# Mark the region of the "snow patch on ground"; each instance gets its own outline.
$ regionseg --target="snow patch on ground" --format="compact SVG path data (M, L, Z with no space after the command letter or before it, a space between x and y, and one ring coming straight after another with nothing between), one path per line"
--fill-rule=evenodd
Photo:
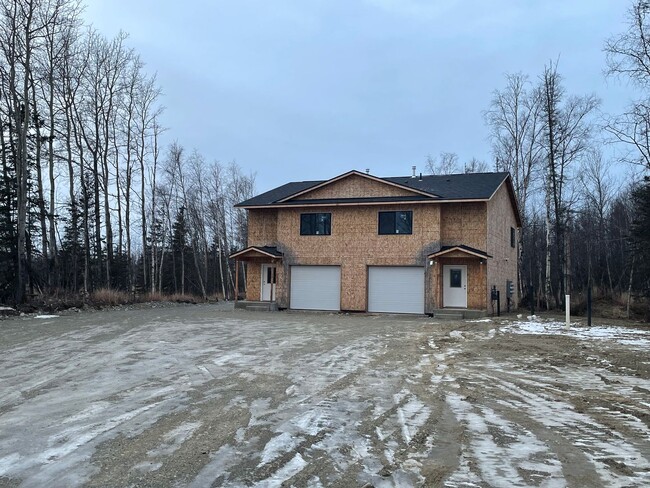
M34 318L39 319L48 319L57 318L60 316L58 315L49 315L46 314L42 315L38 315L34 316Z
M619 433L612 431L589 415L575 410L571 405L543 392L537 393L506 380L496 380L497 387L503 390L504 394L500 403L526 413L545 426L572 441L573 445L579 446L596 471L607 486L620 486L628 480L627 486L648 486L650 482L650 462L634 445L627 442ZM624 463L632 461L634 476L623 476L611 470L606 460ZM640 485L631 485L631 479L642 481ZM639 426L633 420L629 426ZM490 381L494 381L494 377L489 377Z
M419 431L431 414L431 409L422 402L416 397L411 398L405 403L397 408L397 414L401 429L403 439L406 444L409 444L414 435Z
M150 451L146 454L150 457L168 456L172 454L181 447L182 444L193 435L196 430L201 426L201 422L187 422L180 425L163 436L163 444L157 448Z
M527 486L530 482L522 477L522 472L535 472L544 482L544 486L561 488L567 484L563 478L561 464L549 450L547 445L523 428L504 419L487 406L475 407L457 394L451 393L446 396L447 403L459 421L465 424L469 432L468 448L477 464L477 468L480 473L480 479L493 486ZM466 467L461 465L459 471L450 478L448 486L456 486L467 474Z
M304 469L307 465L307 463L299 453L294 456L295 457L270 477L256 484L256 487L263 488L274 488L282 486L283 482L294 476Z
M296 448L304 438L294 436L287 432L285 432L272 438L265 446L261 456L261 460L258 467L268 463L279 457L279 456Z
M189 486L191 488L201 488L212 485L218 478L225 475L227 479L229 469L237 463L240 459L241 453L230 445L227 444L222 446L214 453L210 455L210 461L201 470L194 480Z
M566 323L557 321L544 322L536 320L530 320L524 322L520 321L509 324L500 329L504 332L518 334L560 335L585 340L609 340L630 346L636 346L640 348L650 348L650 329L642 329L614 326L602 326L580 327L573 323L569 329L566 328Z

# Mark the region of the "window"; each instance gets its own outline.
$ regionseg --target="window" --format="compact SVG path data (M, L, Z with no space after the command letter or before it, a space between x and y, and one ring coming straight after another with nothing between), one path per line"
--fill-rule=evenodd
M276 267L266 267L267 271L266 282L268 284L276 284Z
M462 286L462 270L460 269L450 269L450 288L461 288Z
M380 235L403 234L412 234L412 211L397 211L393 212L379 212L379 227L378 232Z
M301 214L300 227L300 235L331 235L331 213L311 213L309 214Z
M516 247L516 233L515 228L511 227L510 230L510 244L512 248Z

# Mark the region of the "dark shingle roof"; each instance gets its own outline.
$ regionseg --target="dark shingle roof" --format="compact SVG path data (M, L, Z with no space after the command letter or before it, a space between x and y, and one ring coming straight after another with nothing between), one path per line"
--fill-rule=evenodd
M274 257L282 257L284 253L278 251L277 247L273 246L250 246L242 250L235 252L230 255L231 258L237 256L244 255L252 251L256 251L270 255Z
M311 181L291 182L263 193L236 205L238 206L255 206L272 204L289 196L324 182L325 181Z
M404 177L390 177L382 179L405 186L430 193L446 199L488 199L505 179L508 175L507 171L497 173L477 173L445 175L434 175L422 176L422 181L418 178Z
M429 257L433 257L438 255L443 254L447 251L458 249L470 252L471 253L477 254L487 258L493 257L486 252L469 246L463 245L456 245L452 246L446 245L445 246L441 246L439 250L433 253L429 254L428 258Z
M442 175L430 175L413 178L408 176L379 178L380 179L429 194L440 199L475 199L480 200L489 199L508 175L507 171L497 173L481 173ZM260 206L271 205L300 192L323 183L328 180L291 182L254 197L238 204L238 207ZM283 205L298 205L322 203L353 203L390 201L389 197L374 197L372 198L342 198L322 200L302 200L288 201ZM429 200L426 195L410 197L400 197L399 201L412 201Z

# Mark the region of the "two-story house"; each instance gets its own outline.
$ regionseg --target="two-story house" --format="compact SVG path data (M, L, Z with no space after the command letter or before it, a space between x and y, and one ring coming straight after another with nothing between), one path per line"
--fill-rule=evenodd
M237 262L246 261L246 301L276 302L278 308L343 311L434 314L451 309L457 311L472 310L486 312L491 309L491 290L494 286L500 293L502 308L517 303L518 249L517 230L520 226L520 217L509 173L491 173L381 178L357 171L351 171L328 180L291 182L238 204L248 211L248 247L231 255Z

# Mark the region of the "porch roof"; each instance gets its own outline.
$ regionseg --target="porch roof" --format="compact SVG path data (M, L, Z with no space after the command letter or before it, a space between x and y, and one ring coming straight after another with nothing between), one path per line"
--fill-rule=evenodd
M464 245L455 245L453 246L443 246L437 251L428 255L427 258L433 258L440 257L453 252L460 252L477 258L484 259L493 257L487 253L487 252Z
M274 259L282 259L284 253L278 251L277 247L271 246L249 246L249 247L231 254L229 257L233 259L237 259L244 260L257 258L264 257Z

